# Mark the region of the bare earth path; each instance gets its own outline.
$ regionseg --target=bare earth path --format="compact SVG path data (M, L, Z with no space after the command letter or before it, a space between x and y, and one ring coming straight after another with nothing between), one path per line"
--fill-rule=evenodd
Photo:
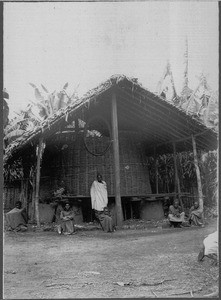
M74 236L60 236L55 232L30 232L17 234L10 232L5 233L4 244L4 299L76 298L98 298L159 297L200 297L211 292L218 284L218 266L211 266L211 260L207 258L200 264L197 260L197 256L202 244L203 238L210 233L216 230L216 219L204 228L163 229L129 230L118 231L112 234L106 234L100 230L92 231L80 231Z

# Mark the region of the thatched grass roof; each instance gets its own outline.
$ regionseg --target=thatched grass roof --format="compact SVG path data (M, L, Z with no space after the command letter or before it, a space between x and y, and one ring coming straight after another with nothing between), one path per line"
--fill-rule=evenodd
M52 116L45 120L41 125L36 127L33 131L27 131L24 135L13 142L6 148L4 158L5 163L22 152L24 148L32 144L35 144L40 136L48 137L67 124L67 121L75 117L78 113L84 109L90 112L94 104L102 109L102 114L110 113L110 106L111 92L115 91L117 98L118 110L119 128L136 130L144 133L144 137L149 145L154 145L166 152L172 150L171 142L177 142L177 151L191 150L191 134L196 135L198 148L205 150L214 150L217 146L217 133L213 130L208 128L197 118L187 114L182 110L169 103L163 98L156 95L145 88L134 78L129 78L123 75L115 75L88 92L78 100L66 108L60 110Z

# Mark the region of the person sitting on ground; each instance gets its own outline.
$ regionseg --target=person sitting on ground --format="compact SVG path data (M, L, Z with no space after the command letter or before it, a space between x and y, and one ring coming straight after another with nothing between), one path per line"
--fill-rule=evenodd
M200 201L195 201L193 206L190 208L189 217L189 221L190 225L202 226L204 225L203 218L203 210L200 205L199 202Z
M105 219L105 222L108 223L104 226L105 228L109 226L109 228L108 232L111 232L116 230L116 227L115 227L111 213L108 207L105 207L104 210L104 215L107 216ZM107 218L108 216L110 218Z
M22 208L22 204L21 201L17 201L15 204L15 208L14 208L5 215L5 219L8 226L8 230L19 231L25 231L27 230L27 226L28 218L27 213L25 208Z
M113 227L114 231L116 231L117 220L116 211L116 207L115 202L110 202L108 205L108 207L109 213L112 219Z
M185 217L185 213L184 213L179 205L179 200L177 199L175 199L173 205L170 205L169 210L168 218L170 223L170 226L179 227L181 227L181 224L185 222L184 217Z
M213 260L213 263L217 264L218 262L218 231L215 231L207 236L203 241L203 247L199 253L198 256L198 261L202 261L205 256L206 256Z
M94 208L95 216L99 221L101 225L103 230L106 232L113 232L114 230L113 225L113 221L110 215L109 216L109 211L107 207L108 202L107 189L106 182L102 180L102 175L98 173L97 176L97 180L95 180L92 184L90 191L92 208L93 210Z
M75 232L74 223L73 225L74 219L74 214L72 209L71 208L70 203L66 201L65 204L64 211L63 209L60 213L60 223L58 226L58 232L59 234L70 235L74 233Z

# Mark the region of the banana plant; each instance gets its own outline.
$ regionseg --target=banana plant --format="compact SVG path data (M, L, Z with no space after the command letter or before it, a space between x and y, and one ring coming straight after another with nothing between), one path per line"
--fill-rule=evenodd
M18 159L14 161L10 164L8 164L4 165L3 172L3 177L5 182L12 182L16 180L20 180L23 179L24 175L22 161L20 157L19 159Z
M7 101L9 99L9 95L6 89L4 87L3 92L3 99L2 97L3 103L3 127L4 129L7 125L9 121L8 117L9 115L9 109Z
M31 83L28 83L34 88L34 92L36 100L36 105L39 111L39 115L44 119L45 119L52 115L61 109L65 108L78 98L76 90L75 91L72 95L73 96L69 96L67 92L68 84L67 82L63 87L62 90L58 92L54 91L51 94L45 86L41 84L41 91L35 84Z
M217 164L217 151L210 151L199 156L199 163L203 193L205 197L204 202L205 206L212 207L213 205L217 205L218 193L218 187ZM196 173L195 169L193 153L191 152L176 153L177 158L178 172L180 180L181 191L185 191L185 186L196 185ZM158 181L159 187L164 188L163 192L172 192L167 188L174 184L175 175L174 170L174 161L173 154L166 155L160 155L157 157ZM149 157L148 162L149 172L151 185L155 187L156 181L156 165L154 157Z
M48 90L45 86L41 84L41 88L38 88L34 83L30 83L31 87L34 89L35 101L31 101L24 110L20 110L12 120L5 126L4 131L4 151L7 151L7 147L16 140L19 141L26 132L30 132L34 130L38 126L46 119L61 109L65 108L77 99L78 99L77 91L79 84L76 88L70 97L67 92L68 82L64 85L61 91L57 92L55 91L51 93ZM21 163L16 161L14 164L7 165L9 164L4 165L4 178L10 181L14 178L22 178L23 174L21 168Z
M201 176L202 180L202 184L203 194L206 195L205 204L206 202L207 206L217 205L218 197L218 181L217 156L217 151L211 151L202 155L202 159L200 162Z
M51 93L48 90L42 83L41 85L41 89L34 84L30 83L31 87L34 89L35 101L30 101L25 110L20 110L13 119L9 121L8 125L4 129L4 139L6 146L23 135L25 132L34 130L36 126L40 125L42 121L48 118L61 109L65 108L78 98L77 93L77 87L71 97L67 94L68 82L64 85L61 91L57 92L55 91Z
M35 126L39 125L42 121L40 117L36 114L32 112L32 105L29 104L25 110L20 110L13 119L9 121L9 123L4 129L4 139L7 145L8 144L9 144L18 138L22 136L25 132L34 130Z

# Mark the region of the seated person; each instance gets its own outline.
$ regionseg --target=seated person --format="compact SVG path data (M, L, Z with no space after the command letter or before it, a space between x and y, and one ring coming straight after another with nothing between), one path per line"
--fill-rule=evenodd
M193 206L190 208L189 217L189 221L190 225L202 226L203 224L203 210L200 206L199 201L195 201Z
M176 227L181 227L181 224L186 221L184 219L185 214L182 210L180 206L179 205L179 200L177 199L175 199L173 205L170 205L169 210L168 218L170 222L170 225Z
M213 260L217 265L218 255L218 231L216 231L210 234L204 239L203 243L203 247L200 252L198 256L198 261L202 261L205 256L209 257L209 258L213 259Z
M113 232L114 230L113 221L109 210L108 207L104 207L103 211L95 211L95 216L99 221L103 230L106 232Z
M15 208L8 212L5 216L6 222L8 226L8 230L21 231L26 231L27 229L28 215L27 217L26 209L24 208L22 208L22 204L21 201L17 201L15 204Z
M109 226L109 232L115 231L116 227L115 227L111 213L108 207L105 207L104 210L104 214L108 216L109 216L110 220L111 219L108 224L109 224L110 228Z
M70 235L74 233L75 232L74 223L73 225L74 217L74 213L70 206L70 204L69 202L65 202L65 204L64 211L63 209L60 213L60 223L58 226L58 232L59 234Z
M108 205L109 215L111 216L113 224L114 231L116 231L117 219L116 212L115 203L113 202Z

